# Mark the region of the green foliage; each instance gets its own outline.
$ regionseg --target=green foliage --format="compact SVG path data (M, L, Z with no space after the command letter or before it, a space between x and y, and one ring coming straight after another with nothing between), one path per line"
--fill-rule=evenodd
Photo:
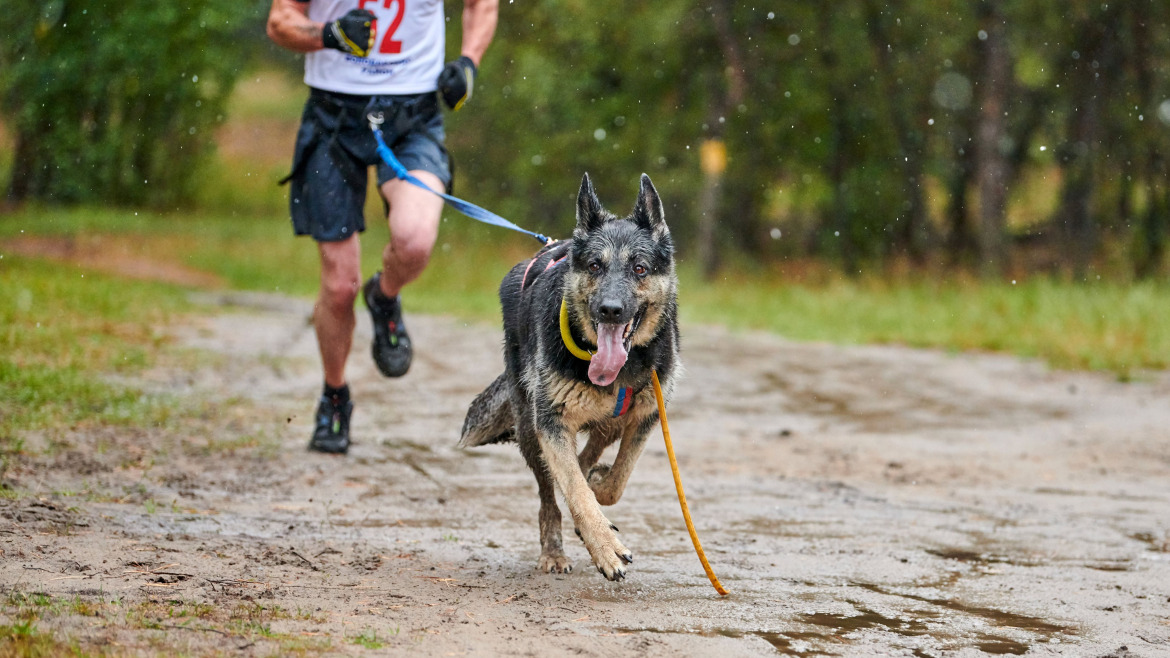
M822 2L797 1L775 6L729 2L584 3L576 0L502 4L498 34L483 63L474 100L450 120L449 143L458 165L458 190L518 221L555 235L571 222L573 193L584 170L595 178L604 203L627 209L638 173L649 172L662 193L681 250L697 250L700 190L699 145L710 136L724 139L729 155L714 238L726 255L764 259L807 254L842 258L848 266L908 256L919 262L963 262L972 250L978 209L973 140L979 130L984 43L980 13L992 4L1000 8L1007 34L1011 76L995 83L1005 94L1006 133L997 148L1008 176L1007 239L1016 241L1015 269L1036 269L1033 251L1044 251L1047 269L1065 269L1076 242L1094 252L1103 266L1108 242L1120 243L1144 275L1165 271L1170 208L1165 152L1170 149L1170 42L1156 37L1170 28L1170 5L1148 1L1067 7L1011 0L989 3L846 0L826 11ZM1065 178L1084 160L1089 226L1085 235L1061 233L1074 209L1058 203L1069 192ZM1092 107L1092 126L1076 128L1085 107ZM1033 189L1016 193L1025 177Z
M575 195L583 173L590 172L604 203L619 211L633 207L639 173L650 173L672 212L691 199L686 186L693 181L704 104L694 97L702 82L686 72L687 59L704 55L688 51L687 39L695 24L693 3L668 0L652 3L615 3L602 7L577 0L558 0L533 4L502 4L499 29L481 69L474 98L463 111L449 116L448 144L455 160L457 193L476 200L526 226L560 237L572 230ZM458 49L458 34L448 37L449 49Z
M107 202L171 206L192 196L191 175L212 144L213 129L224 119L224 104L242 67L235 31L242 19L255 11L252 5L231 0L202 0L186 3L148 3L141 0L119 0L111 2L48 0L33 10L0 12L0 31L7 36L0 43L0 106L16 139L16 152L8 189L9 200L39 199L56 202Z

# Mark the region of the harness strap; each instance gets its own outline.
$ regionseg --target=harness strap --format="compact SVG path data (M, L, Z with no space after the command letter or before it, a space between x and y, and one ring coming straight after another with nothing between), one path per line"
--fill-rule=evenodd
M525 270L521 285L521 292L526 288L528 280L528 275L533 265L540 257L542 254L530 260ZM567 254L560 257L561 258L551 259L549 262L541 272L536 275L538 277L542 274L561 262L567 257Z

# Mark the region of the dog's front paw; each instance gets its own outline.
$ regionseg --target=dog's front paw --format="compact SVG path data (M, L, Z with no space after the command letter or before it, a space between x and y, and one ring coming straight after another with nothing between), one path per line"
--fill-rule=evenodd
M544 573L570 573L572 570L572 565L566 556L562 553L556 554L541 554L537 569Z
M603 527L589 533L579 533L583 540L597 569L609 580L616 581L624 579L626 575L625 565L633 563L633 554L617 538L615 526L607 522Z

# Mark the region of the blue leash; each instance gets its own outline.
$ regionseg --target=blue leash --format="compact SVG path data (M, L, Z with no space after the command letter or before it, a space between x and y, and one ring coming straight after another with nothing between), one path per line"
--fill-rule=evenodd
M367 116L371 130L377 142L376 151L382 159L393 171L396 177L439 196L457 210L468 217L484 223L509 229L532 236L543 244L548 244L551 240L547 236L524 229L504 218L481 207L445 193L437 192L409 173L386 144L380 126L384 120L382 112L371 112Z

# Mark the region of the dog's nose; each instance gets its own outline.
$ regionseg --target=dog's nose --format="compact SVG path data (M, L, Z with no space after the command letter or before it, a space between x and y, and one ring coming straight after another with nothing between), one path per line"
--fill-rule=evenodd
M603 323L616 323L622 315L623 309L621 303L612 301L606 301L601 303L598 310L599 317L599 321Z

